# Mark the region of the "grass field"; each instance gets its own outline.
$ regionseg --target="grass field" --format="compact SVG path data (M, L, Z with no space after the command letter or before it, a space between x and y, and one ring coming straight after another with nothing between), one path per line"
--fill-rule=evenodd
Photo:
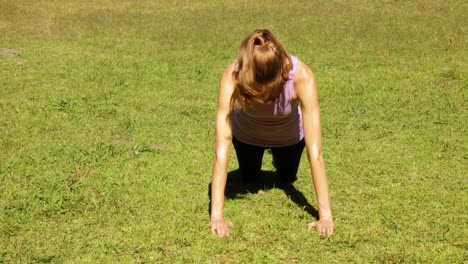
M171 263L466 263L468 259L468 181L468 98L467 93L468 71L466 46L468 3L462 0L378 0L245 1L109 0L83 1L61 0L0 0L0 263L108 263L112 262ZM231 158L225 217L236 224L229 239L221 239L210 235L208 210L214 139L214 121L218 82L225 67L235 59L241 40L257 28L268 28L282 41L287 50L309 65L317 76L320 93L325 157L332 196L336 233L330 240L322 240L306 229L306 223L314 218L315 195L305 154L295 186L276 186L270 155L265 157L263 178L256 185L247 187L237 183L235 154Z

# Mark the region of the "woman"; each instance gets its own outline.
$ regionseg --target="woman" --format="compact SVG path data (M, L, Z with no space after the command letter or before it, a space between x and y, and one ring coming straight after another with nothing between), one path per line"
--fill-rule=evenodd
M282 181L291 182L295 181L303 148L306 147L317 198L319 221L308 223L308 228L315 227L319 235L323 237L331 236L334 231L334 224L331 210L328 183L322 154L320 112L315 77L309 67L293 56L289 56L276 38L267 30L258 30L245 38L240 47L238 59L225 70L220 83L216 121L215 154L211 193L211 232L220 237L229 236L229 229L233 226L231 222L224 220L224 198L231 144L233 143L238 160L241 177L245 180L254 179L260 173L264 149L271 149L275 166Z

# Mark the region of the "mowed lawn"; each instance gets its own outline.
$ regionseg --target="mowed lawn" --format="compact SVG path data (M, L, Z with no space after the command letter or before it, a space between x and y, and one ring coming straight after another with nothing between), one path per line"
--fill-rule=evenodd
M467 192L468 150L467 41L468 5L466 1L411 0L281 1L106 0L86 1L60 0L0 0L0 263L304 263L466 263L468 259L468 201ZM235 223L230 238L221 239L211 235L209 225L209 195L214 145L214 127L218 82L225 67L235 60L241 40L256 28L268 28L282 41L286 49L312 68L318 81L323 127L324 151L330 185L336 232L332 238L323 240L307 230L306 223L314 219L316 201L308 163L304 154L296 184L292 186L278 186L269 153L265 157L262 178L252 186L239 185L235 154L231 154L230 173L226 192L225 217Z

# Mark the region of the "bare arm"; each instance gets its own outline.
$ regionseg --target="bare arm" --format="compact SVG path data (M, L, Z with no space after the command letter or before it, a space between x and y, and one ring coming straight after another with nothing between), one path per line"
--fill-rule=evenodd
M328 182L325 167L322 150L322 135L320 117L320 110L318 98L318 93L315 76L307 65L301 63L297 70L294 82L295 86L295 92L296 96L301 102L303 117L303 122L306 147L311 170L312 177L315 188L319 215L319 222L310 223L308 227L315 227L320 236L329 236L333 234L334 230L334 226L330 202L330 198Z
M230 113L230 101L233 91L232 72L235 66L232 63L225 71L222 77L219 89L218 98L218 104L216 118L215 152L211 190L211 229L212 233L222 237L229 236L229 229L232 225L232 223L224 221L224 194L225 190L232 138L232 130L230 121L228 117Z

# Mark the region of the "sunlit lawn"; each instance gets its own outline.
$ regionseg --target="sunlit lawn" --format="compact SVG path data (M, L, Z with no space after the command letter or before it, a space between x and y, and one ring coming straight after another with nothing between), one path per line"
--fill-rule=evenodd
M127 1L102 0L96 1L0 0L0 263L52 262L56 263L99 262L336 263L463 263L467 261L467 124L467 57L466 46L467 5L465 1L287 1ZM210 235L208 210L214 135L214 118L219 78L225 67L235 59L241 40L256 28L268 28L281 40L288 51L310 66L317 76L320 92L325 157L332 195L336 234L326 242L307 230L306 223L314 218L315 196L306 159L301 164L298 181L292 186L281 186L276 183L270 156L265 156L262 179L250 187L238 184L236 154L231 157L225 216L236 224L229 239L220 239Z

